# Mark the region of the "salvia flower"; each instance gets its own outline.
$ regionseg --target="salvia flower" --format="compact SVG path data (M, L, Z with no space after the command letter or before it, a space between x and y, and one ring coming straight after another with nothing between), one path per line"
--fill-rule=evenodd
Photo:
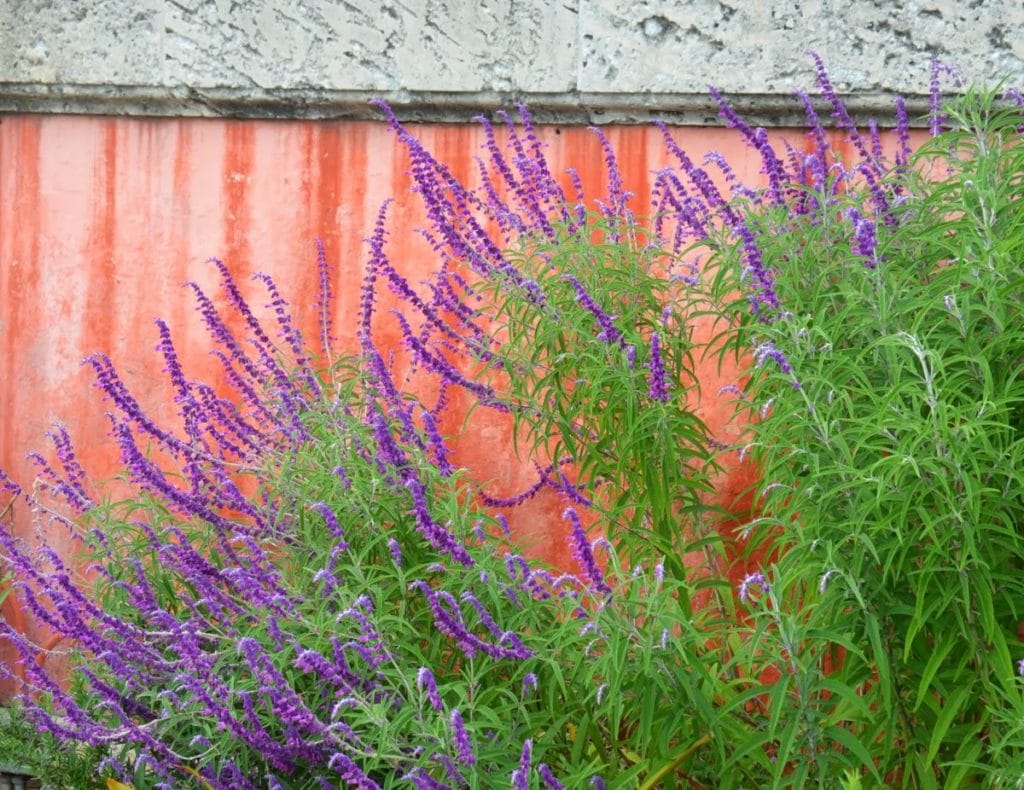
M610 345L615 344L624 345L621 332L617 329L614 323L614 317L610 315L601 308L578 279L574 276L567 274L562 277L572 285L576 293L577 299L582 307L593 315L600 329L597 338Z
M317 267L319 278L319 295L317 307L320 320L320 338L322 349L325 355L330 358L333 343L332 328L331 307L333 295L330 285L331 268L328 262L325 247L321 238L317 237L315 241L317 252Z
M488 610L470 590L464 590L459 598L464 602L468 602L477 613L481 624L495 637L499 639L503 637L505 632L500 628Z
M549 767L544 763L540 763L538 766L538 772L546 787L550 790L565 790L564 786L559 780L555 778Z
M352 485L351 481L343 465L337 465L331 472L340 479L345 489L351 489Z
M748 601L750 594L752 588L756 587L766 593L770 587L761 570L746 575L739 586L739 597L741 601L745 603Z
M767 175L769 180L769 194L776 205L782 204L783 200L781 185L785 175L782 163L768 141L766 131L762 128L753 129L740 117L715 88L709 86L709 91L720 107L720 115L725 118L730 127L737 129L746 140L748 144L755 148L761 156L763 165L761 172Z
M519 767L512 772L511 780L512 778L511 786L512 790L528 790L529 786L528 780L529 774L532 764L532 739L526 739L523 744L520 757Z
M329 768L337 773L341 779L360 790L379 790L380 786L363 772L355 762L343 752L338 751L332 756L328 764ZM328 788L334 788L334 786L324 780L323 785Z
M783 373L788 374L792 372L792 368L787 358L783 352L776 347L772 341L765 341L757 346L754 350L754 359L757 366L761 367L766 360L770 359L775 362Z
M401 778L411 781L415 790L451 790L450 786L430 776L423 768L418 767Z
M393 538L388 538L388 549L396 566L402 567L402 554L401 547L397 540Z
M651 357L648 366L650 373L648 394L651 399L663 402L668 401L667 375L661 356L660 341L658 333L654 332L651 337L650 349Z
M854 252L864 258L864 265L871 270L877 268L878 260L876 249L877 244L876 225L872 220L862 215L856 209L850 208L846 214L853 228L853 236L851 242L851 247Z
M434 416L428 411L424 411L422 416L425 431L427 435L429 445L434 455L435 465L442 475L446 477L450 476L454 471L448 457L449 453L446 443L440 433Z
M345 540L344 533L333 510L325 502L318 502L311 505L311 508L317 511L324 519L326 525L331 534L338 539L342 548L347 548L347 544Z
M1024 95L1018 90L1012 88L1004 90L1003 97L1004 100L1011 101L1015 104L1017 108L1024 108ZM1024 124L1020 124L1017 128L1018 133L1024 134Z
M468 657L473 657L478 653L484 653L496 659L517 659L522 660L530 657L532 653L515 633L508 631L503 633L497 644L487 642L470 632L463 619L457 601L449 594L442 590L435 590L422 580L417 580L409 584L410 588L418 589L424 596L432 612L435 624L440 631L451 638Z
M538 679L535 673L530 672L525 675L522 682L522 690L521 695L524 697L528 696L532 691L536 689L538 683Z
M605 595L610 595L612 591L605 581L603 574L598 566L594 557L585 531L573 507L567 507L563 513L563 518L569 520L572 525L572 530L569 540L572 555L578 564L584 576L595 590Z
M466 787L467 783L450 757L443 753L439 752L432 755L432 759L444 767L446 773L455 788ZM438 790L449 790L449 786L438 783Z
M415 519L418 531L429 541L434 548L449 555L456 561L467 567L473 566L474 561L466 550L448 530L434 519L429 510L427 494L415 473L411 472L406 477L406 487L412 495L413 505L411 512Z
M450 716L450 724L452 729L454 746L460 762L466 765L473 765L476 761L476 756L472 748L469 736L465 728L461 712L457 709L453 709Z

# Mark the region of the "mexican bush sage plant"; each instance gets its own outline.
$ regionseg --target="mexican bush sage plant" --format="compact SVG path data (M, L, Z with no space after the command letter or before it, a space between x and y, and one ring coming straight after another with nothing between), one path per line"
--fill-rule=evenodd
M490 134L482 191L471 194L395 123L418 165L415 174L448 269L484 276L485 315L499 318L500 348L482 347L478 330L447 340L483 369L487 391L516 393L510 404L535 453L546 452L550 471L572 463L571 474L543 472L538 484L560 485L568 498L599 513L602 526L638 559L651 536L679 541L707 516L697 486L680 485L680 468L651 441L650 425L667 426L662 408L673 388L691 387L686 317L708 311L723 322L724 353L752 364L722 391L750 421L750 436L737 447L722 446L683 408L675 416L686 464L710 462L702 447L758 463L766 476L756 492L759 514L746 531L753 563L768 556L772 566L746 573L735 602L719 597L712 611L748 613L750 623L724 625L720 683L737 693L718 709L749 715L744 743L719 765L720 773L764 772L777 784L820 783L848 769L880 781L922 785L1013 773L1019 753L1013 721L1018 707L1015 649L1016 491L1019 342L1014 334L1020 278L1014 271L1019 178L1017 111L994 112L992 97L955 109L940 106L937 87L941 66L933 67L932 131L947 131L921 154L912 157L905 104L896 101L895 151L888 154L876 124L858 130L816 57L821 95L855 153L849 162L833 152L814 103L804 95L812 150L776 150L717 95L725 119L758 151L769 186L758 190L739 183L720 156L706 160L725 175L727 193L662 129L676 166L657 174L652 224L637 225L609 152L610 193L599 218L546 208L539 196L563 198L524 116L525 138L510 129L507 159ZM956 377L956 403L972 404L972 418L943 406L938 357L928 341L958 323L960 342L938 355L966 366ZM974 317L996 362L976 362L978 339L960 306L975 286L959 279L966 270L988 290ZM684 318L673 336L655 319L658 309ZM996 530L984 542L961 529L967 520ZM504 244L496 245L478 230L489 223L504 229ZM978 447L947 434L951 426L970 426ZM665 361L661 340L671 335L680 350ZM884 532L890 553L857 524ZM689 290L673 291L666 283L673 270ZM849 411L838 423L821 416L838 408ZM932 426L898 420L939 419L942 430ZM709 258L702 275L695 269L697 255ZM928 626L930 616L948 612L949 619ZM991 496L991 514L973 485ZM939 671L955 655L954 674ZM982 679L959 685L973 671ZM712 342L698 352L720 353ZM923 386L918 405L909 394Z
M780 306L770 314L751 317L743 304L733 303L734 348L754 349L754 364L741 403L750 413L750 453L761 467L760 516L750 527L753 544L770 547L777 560L747 584L759 652L750 656L749 672L770 678L757 702L769 717L764 742L777 760L776 781L798 783L830 776L837 748L855 758L872 782L911 787L958 786L1019 778L1022 764L1021 607L1024 417L1024 325L1021 312L1024 295L1024 147L1018 110L999 105L994 93L975 92L943 110L945 130L909 158L903 151L891 162L865 143L857 163L828 164L834 176L816 176L792 196L808 213L762 204L744 212L766 259L773 261L771 284ZM715 264L720 298L742 287L741 246L735 243ZM820 145L815 155L827 163L839 160Z
M371 236L353 359L331 352L330 274L321 249L320 350L308 350L271 278L258 276L274 329L267 328L219 261L225 307L190 285L229 391L189 377L166 324L155 330L179 418L173 427L152 419L104 356L90 358L125 472L118 488L94 486L59 428L31 495L3 476L4 495L29 498L38 517L70 531L81 551L73 560L0 531L3 556L19 578L15 596L72 656L69 685L47 671L48 652L7 624L1 634L19 651L24 716L47 734L102 755L96 775L145 787L683 788L849 784L925 787L1008 782L1022 773L1019 591L1023 364L1020 112L983 93L931 112L936 139L911 156L905 107L898 101L892 155L875 127L857 129L818 61L818 88L856 156L841 160L807 95L809 145L779 150L716 95L724 116L761 158L764 184L743 185L720 155L697 162L661 127L672 165L655 175L650 218L636 213L607 140L608 195L588 202L576 177L552 174L526 111L497 131L485 121L479 188L467 188L383 107L409 158L439 264L433 280L413 287L388 257L386 205ZM454 391L507 424L538 482L504 498L457 466L443 426L456 423ZM569 575L525 559L506 531L524 502L546 490L558 492L563 517L548 527L565 535L576 566ZM709 496L717 467L752 460L763 474L742 544L727 540ZM730 402L746 435L738 445L712 436L697 410L709 398ZM696 362L720 355L736 368L736 382L710 393L695 381ZM402 348L379 348L379 327L395 321ZM394 311L380 311L382 287L392 292ZM422 378L415 397L399 369ZM708 316L713 333L694 331Z
M131 494L111 501L89 482L64 431L54 431L56 463L39 456L41 484L31 496L5 478L4 487L71 532L82 554L75 563L43 547L37 555L7 532L2 535L5 558L19 571L23 604L68 644L74 673L67 689L46 671L47 652L6 625L3 634L22 654L24 716L47 734L104 755L95 771L136 788L196 786L230 788L578 786L616 776L644 776L661 772L701 737L702 726L677 704L689 661L710 671L680 646L675 603L681 587L657 567L646 573L621 568L609 543L591 541L572 509L565 511L579 574L556 573L526 561L505 538L498 519L473 503L473 488L451 464L433 412L398 388L387 363L366 334L360 359L339 361L323 382L311 368L280 296L264 276L283 343L274 344L223 265L218 262L229 307L241 315L250 352L211 298L192 287L237 399L229 402L183 372L167 327L158 323L159 348L181 405L181 431L164 428L149 418L105 358L92 359L100 387L119 412L111 419Z

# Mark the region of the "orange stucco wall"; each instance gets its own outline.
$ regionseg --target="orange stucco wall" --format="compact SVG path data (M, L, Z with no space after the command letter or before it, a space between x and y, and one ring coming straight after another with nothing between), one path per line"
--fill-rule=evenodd
M25 484L33 474L24 454L43 445L42 434L55 419L67 424L89 468L101 475L111 473L116 455L106 437L105 408L79 360L90 351L107 352L141 402L160 413L163 389L154 317L166 318L193 373L207 366L206 343L181 284L190 278L216 291L207 258L213 254L225 260L241 282L260 269L272 273L311 337L315 337L314 305L317 285L313 239L320 235L335 271L335 324L342 346L352 349L366 238L382 200L397 198L391 217L390 256L413 283L429 274L435 264L413 229L424 221L410 188L407 157L383 124L372 122L249 121L16 115L0 118L0 466ZM459 446L460 461L495 481L491 493L507 496L532 484L535 473L514 458L507 427L475 417ZM667 163L657 130L649 127L607 128L629 190L637 195L637 211L644 211L654 171ZM596 137L583 128L541 128L553 170L576 167L593 196L604 188L602 157ZM481 132L472 125L423 125L411 129L458 176L473 182ZM697 161L708 149L722 152L746 182L758 182L760 161L730 130L683 127L676 136ZM567 562L562 540L544 540L560 525L555 501L541 499L518 514L514 527L522 539L555 563ZM737 429L723 422L728 410L708 400L703 415L727 442ZM735 469L722 477L720 495L726 502L749 482L749 470ZM32 530L29 514L17 503L12 517L23 535ZM723 381L711 362L704 371L706 391L714 393ZM796 145L804 144L800 131L785 134ZM51 533L49 539L66 549L61 534ZM262 294L253 287L253 303L263 304Z

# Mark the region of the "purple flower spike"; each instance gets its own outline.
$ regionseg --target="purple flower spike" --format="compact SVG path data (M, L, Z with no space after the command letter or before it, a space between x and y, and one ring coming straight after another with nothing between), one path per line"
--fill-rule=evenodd
M853 237L851 243L852 250L864 258L864 265L871 270L877 268L878 260L876 250L877 240L875 223L862 215L855 209L851 208L847 211L847 216L853 227Z
M455 748L460 762L467 765L473 765L476 761L476 757L471 745L468 733L465 728L462 716L458 709L453 709L450 718L450 723L452 728Z
M423 411L423 424L430 448L433 452L436 467L443 476L450 477L454 470L448 458L449 452L446 444L440 433L434 416L428 411Z
M605 595L611 595L612 591L605 581L593 555L590 544L578 516L573 508L569 507L564 510L563 517L570 521L572 525L572 532L570 539L571 554L578 564L584 576L590 583L593 589Z
M310 507L317 511L323 517L328 529L340 542L343 547L347 548L347 543L342 529L333 510L325 502L317 502Z
M538 683L538 679L535 673L530 672L525 675L522 682L522 696L525 697L529 695L532 691L536 689Z
M762 572L758 571L746 575L739 586L739 597L742 602L747 603L751 592L751 588L755 586L763 592L769 591L770 587Z
M418 689L425 692L432 707L437 711L441 711L443 706L437 690L436 681L431 671L425 667L421 667L418 672L416 684Z
M770 359L778 364L779 368L783 373L788 374L792 372L792 368L784 353L775 347L774 343L767 341L757 346L754 351L754 356L755 362L758 367L762 366L766 359Z
M423 768L417 767L400 778L411 782L414 790L437 790L442 787L448 787L428 775Z
M424 596L432 612L434 621L439 631L455 641L461 651L471 658L478 653L484 653L496 659L513 659L524 660L531 657L532 653L512 630L504 632L496 644L483 640L467 629L456 600L444 590L435 590L423 580L415 580L408 586L412 589L418 589Z
M1014 103L1017 108L1024 108L1024 95L1018 90L1010 88L1005 90L1003 94L1003 99ZM1017 128L1018 133L1024 134L1024 124L1020 124Z
M910 153L910 148L909 119L905 101L902 96L897 96L895 102L897 121L896 131L899 144L898 150L895 156L895 163L901 168L905 167L908 162Z
M589 130L596 134L599 139L604 155L608 178L609 205L604 206L602 202L598 201L606 217L613 220L617 218L629 218L627 204L632 194L623 190L623 183L621 175L612 146L600 128L596 127L589 127ZM616 232L613 236L614 240L619 240Z
M512 778L511 786L512 790L528 790L529 786L528 781L528 777L532 762L532 740L528 739L524 741L521 753L519 767L512 773L511 780Z
M593 790L605 790L606 784L602 777L596 775L590 778L590 784Z
M336 772L349 786L359 788L359 790L379 790L380 786L366 775L362 771L347 755L339 751L332 756L328 764L328 768ZM334 787L328 783L326 787Z
M667 403L668 397L666 374L661 355L659 334L655 332L651 337L651 358L648 366L650 371L649 388L648 394L651 399Z
M351 480L342 465L337 465L331 472L340 479L345 489L351 489L352 485Z
M389 538L388 543L388 548L396 566L401 567L402 563L402 552L399 543L393 538Z
M322 239L318 236L315 241L317 252L317 267L319 278L318 310L320 321L320 338L323 352L330 359L334 339L332 332L331 307L333 300L333 294L330 284L331 268L327 260L326 251Z
M571 283L577 295L577 299L584 308L593 315L601 331L597 335L598 339L610 344L624 345L620 331L615 327L612 316L606 313L594 300L579 280L574 275L564 275L563 279Z
M849 140L855 146L863 161L859 169L867 182L873 197L877 212L881 216L888 215L890 206L886 195L879 183L881 173L878 162L872 155L851 116L836 92L829 78L821 57L815 52L808 53L816 65L816 80L824 96L833 107L833 114L838 126L846 132Z
M381 206L378 213L373 234L369 242L371 254L367 263L360 294L360 317L358 334L363 350L367 351L371 341L373 317L376 296L375 287L379 267L385 259L384 249L386 237L386 225L387 211L391 201L387 200Z
M538 766L538 771L546 787L550 790L565 790L564 786L553 774L549 768L545 763L540 763Z

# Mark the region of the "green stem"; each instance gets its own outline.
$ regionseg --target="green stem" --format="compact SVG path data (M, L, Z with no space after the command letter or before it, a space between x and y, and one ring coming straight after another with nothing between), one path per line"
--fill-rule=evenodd
M694 752L705 745L710 742L713 737L711 733L707 733L699 739L686 748L676 757L653 774L648 777L638 790L653 790L653 788L658 787L660 782L674 770Z

